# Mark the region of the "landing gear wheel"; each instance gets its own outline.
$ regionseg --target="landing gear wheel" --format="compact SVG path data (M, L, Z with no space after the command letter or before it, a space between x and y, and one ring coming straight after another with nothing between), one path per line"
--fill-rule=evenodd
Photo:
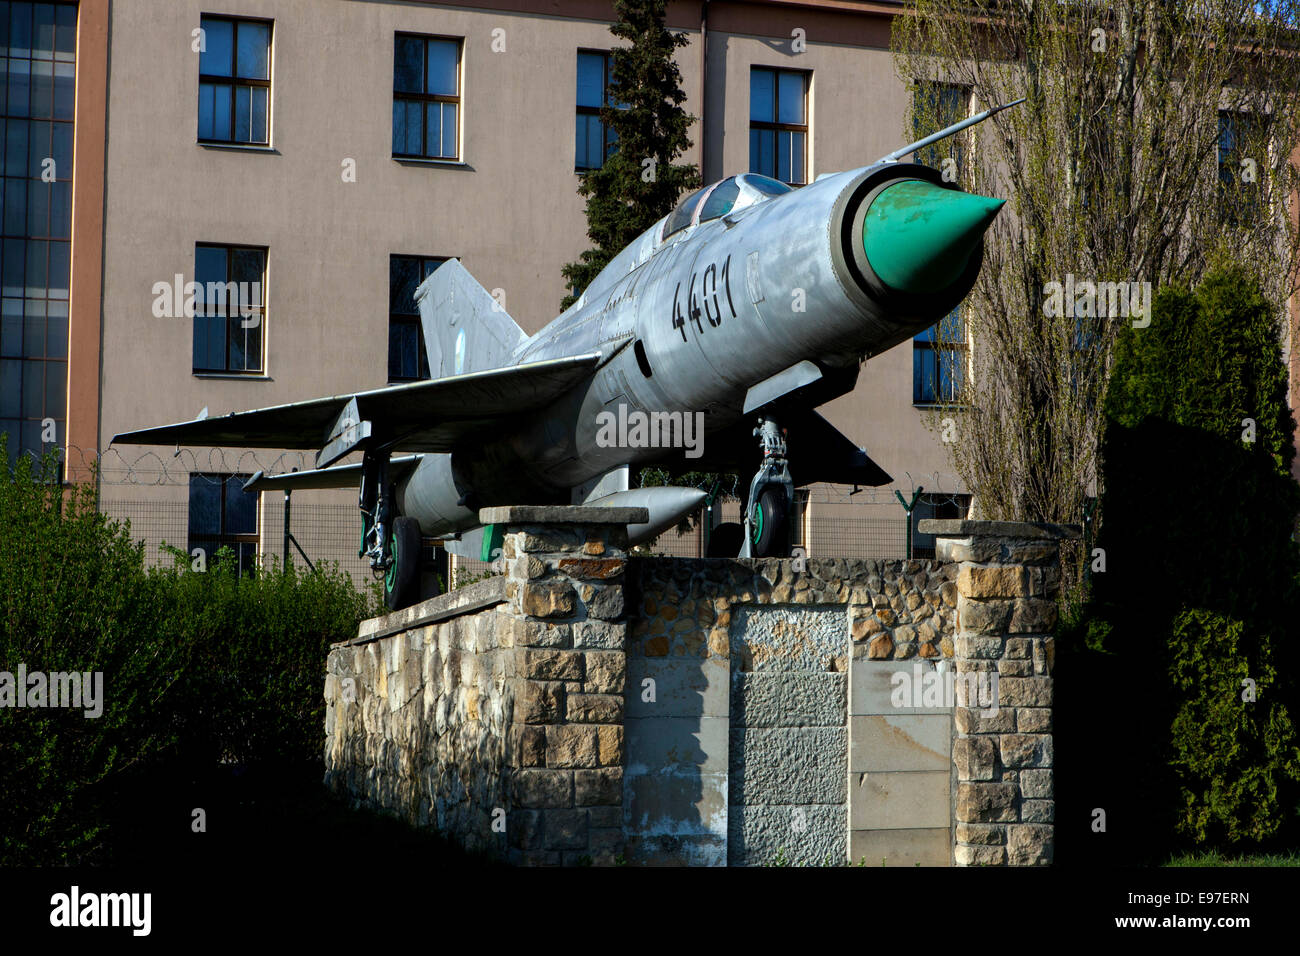
M751 538L752 551L755 557L789 557L789 534L788 507L784 487L769 485L762 490L753 512Z
M742 524L738 522L722 522L711 530L706 556L710 558L734 558L739 555L743 542L744 532Z
M398 517L394 522L389 544L394 558L384 576L384 593L386 605L390 611L401 610L417 602L419 596L420 566L422 539L418 521L410 517Z

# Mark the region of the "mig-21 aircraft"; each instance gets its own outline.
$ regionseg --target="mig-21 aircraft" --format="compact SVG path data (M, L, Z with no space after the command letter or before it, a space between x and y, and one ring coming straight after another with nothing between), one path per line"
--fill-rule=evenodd
M695 488L629 486L630 469L661 462L680 469L751 474L742 525L714 529L710 554L725 556L788 556L793 489L816 482L877 486L892 480L865 452L813 410L854 388L861 363L934 325L967 295L981 270L984 232L1005 201L963 192L932 168L899 159L985 119L1014 102L969 118L857 169L822 176L798 189L757 174L734 175L694 192L614 257L571 307L529 337L457 260L448 260L422 282L416 293L432 378L422 381L118 434L115 443L318 449L314 471L252 476L247 491L359 487L363 554L384 578L387 606L396 610L419 600L421 535L439 538L450 553L489 558L493 534L479 524L479 509L495 505L568 503L645 507L650 521L628 527L631 545L652 538L702 506L707 494ZM360 462L338 464L356 451Z

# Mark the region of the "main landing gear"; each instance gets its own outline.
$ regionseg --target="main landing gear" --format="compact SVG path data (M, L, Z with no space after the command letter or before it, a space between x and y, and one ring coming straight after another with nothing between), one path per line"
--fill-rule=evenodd
M359 502L363 523L362 541L358 556L367 556L373 573L383 576L383 589L386 607L391 611L400 610L419 601L422 539L418 521L413 517L394 516L395 487L388 479L388 452L367 448L363 455Z
M709 544L709 557L789 557L791 552L790 521L793 511L794 489L788 466L785 432L771 415L762 415L753 433L760 440L762 463L750 484L743 523L724 523L714 528Z

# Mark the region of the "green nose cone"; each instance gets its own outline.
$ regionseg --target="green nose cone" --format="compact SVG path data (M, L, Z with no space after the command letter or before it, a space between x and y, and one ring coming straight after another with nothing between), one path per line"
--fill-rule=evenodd
M874 200L866 213L863 229L864 252L873 270L886 285L898 291L916 294L939 292L958 280L966 270L971 252L1005 201L944 188L923 180L903 180L884 189Z

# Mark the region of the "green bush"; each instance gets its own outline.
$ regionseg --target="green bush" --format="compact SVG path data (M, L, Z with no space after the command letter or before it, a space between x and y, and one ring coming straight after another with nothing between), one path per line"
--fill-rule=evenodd
M1300 791L1300 754L1294 720L1284 704L1297 698L1295 622L1300 616L1300 558L1293 535L1300 509L1300 489L1290 474L1295 426L1286 401L1286 373L1280 351L1277 312L1261 294L1258 283L1243 266L1221 261L1196 289L1169 287L1156 296L1150 327L1120 332L1107 396L1099 545L1105 552L1107 570L1094 576L1089 602L1062 633L1065 652L1096 656L1105 672L1142 691L1126 700L1124 723L1142 730L1121 741L1098 741L1097 771L1108 766L1117 781L1103 796L1089 795L1096 806L1124 807L1116 817L1138 820L1150 812L1158 832L1143 839L1223 846L1266 841L1296 827L1295 807ZM1255 680L1259 696L1252 704L1241 700L1241 679Z
M39 465L24 455L11 467L4 439L0 440L0 625L0 671L103 673L102 716L88 719L80 708L0 708L0 865L69 864L100 861L112 825L115 795L128 777L165 765L229 762L298 765L322 759L324 665L328 644L353 636L360 619L378 610L373 593L358 592L347 575L335 568L306 573L272 566L241 578L224 554L200 574L181 564L167 568L145 568L143 545L132 542L129 527L106 519L96 508L92 487L61 486L52 458Z
M1186 609L1173 622L1169 673L1177 702L1172 723L1173 765L1181 781L1178 829L1200 843L1238 844L1248 841L1262 842L1276 835L1284 821L1280 796L1300 775L1294 728L1286 703L1282 700L1269 640L1250 640L1245 624L1204 609ZM1254 701L1243 700L1247 679L1254 681Z

